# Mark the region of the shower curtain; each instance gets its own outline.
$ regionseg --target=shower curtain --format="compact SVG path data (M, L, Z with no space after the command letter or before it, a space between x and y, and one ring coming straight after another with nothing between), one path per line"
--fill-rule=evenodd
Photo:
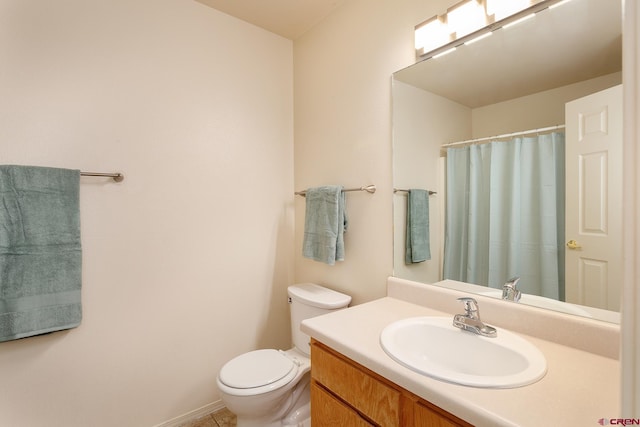
M564 133L556 133L518 138L508 141L499 141L447 150L447 196L444 259L444 278L482 285L500 289L507 279L516 276L522 278L517 287L526 293L564 300Z

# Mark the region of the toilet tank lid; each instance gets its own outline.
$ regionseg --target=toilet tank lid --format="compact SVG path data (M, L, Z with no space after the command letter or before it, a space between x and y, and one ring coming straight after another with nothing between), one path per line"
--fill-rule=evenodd
M347 307L351 301L351 296L311 283L304 283L290 286L288 289L288 294L290 298L315 307L329 309L334 309Z

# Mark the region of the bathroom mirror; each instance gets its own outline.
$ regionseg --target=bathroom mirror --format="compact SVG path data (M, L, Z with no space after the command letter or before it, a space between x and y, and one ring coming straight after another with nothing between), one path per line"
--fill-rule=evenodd
M565 103L621 84L622 53L621 28L621 0L570 0L555 7L542 10L532 18L510 27L497 29L489 36L474 43L461 45L453 52L421 61L393 74L393 162L394 196L394 276L429 284L443 281L444 234L446 211L446 155L442 149L442 144L565 125ZM433 191L429 205L431 259L421 263L405 264L406 189L417 188ZM573 310L573 304L567 304L568 311L562 308L564 303L534 295L520 301L546 308L616 322L620 315L596 302ZM487 294L488 288L471 286L464 290Z

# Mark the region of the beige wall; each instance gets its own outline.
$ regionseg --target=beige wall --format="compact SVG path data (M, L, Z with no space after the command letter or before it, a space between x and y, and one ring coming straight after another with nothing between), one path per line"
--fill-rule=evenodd
M220 366L236 354L259 347L287 347L289 343L286 285L293 281L293 93L292 42L191 1L179 0L0 0L0 162L74 168L93 171L122 171L127 178L120 185L98 177L81 179L81 210L83 253L83 323L75 330L0 344L0 425L25 427L152 426L220 399L214 381Z
M414 26L438 13L442 13L455 1L391 0L350 0L294 43L295 153L295 185L297 190L319 185L339 184L352 188L374 183L379 189L374 195L363 193L348 193L349 230L345 236L345 261L329 266L303 258L301 253L304 219L304 198L296 198L295 281L311 281L327 285L352 295L356 304L386 295L386 278L393 273L393 206L391 156L391 73L415 62L413 43Z
M430 190L439 193L430 197L429 212L431 259L425 262L407 265L405 262L407 193L399 192L394 197L394 276L426 283L432 283L442 279L442 254L444 246L444 205L446 200L444 191L443 172L444 162L439 162L442 141L456 141L470 138L472 109L442 97L394 79L393 86L393 137L394 185L401 189L420 188Z
M570 101L614 86L621 83L621 72L603 76L530 95L486 106L473 109L472 114L472 122L473 138L477 138L497 135L564 124L565 120L565 104Z

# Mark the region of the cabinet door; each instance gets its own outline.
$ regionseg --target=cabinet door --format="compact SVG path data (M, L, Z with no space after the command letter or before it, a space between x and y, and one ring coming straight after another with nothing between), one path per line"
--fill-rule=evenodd
M371 427L374 426L365 420L354 410L337 399L314 382L311 382L311 411L312 427Z
M378 380L353 364L314 343L311 353L312 378L353 407L377 425L384 427L393 427L401 425L401 393Z
M417 402L414 407L414 422L415 427L466 427L471 425L458 419L452 415L426 402Z

